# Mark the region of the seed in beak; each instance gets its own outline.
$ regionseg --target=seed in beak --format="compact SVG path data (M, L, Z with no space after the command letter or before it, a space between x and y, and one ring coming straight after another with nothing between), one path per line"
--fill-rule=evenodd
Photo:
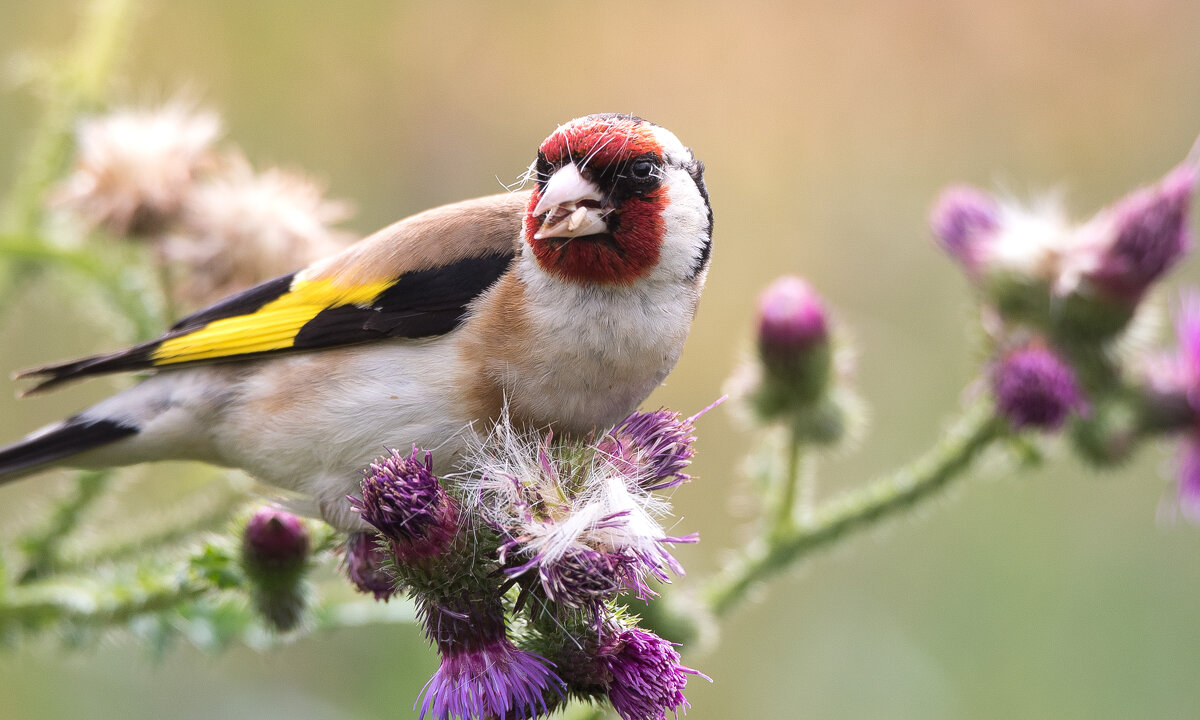
M567 229L569 232L573 232L582 226L589 208L581 206L576 209L571 215L567 225Z

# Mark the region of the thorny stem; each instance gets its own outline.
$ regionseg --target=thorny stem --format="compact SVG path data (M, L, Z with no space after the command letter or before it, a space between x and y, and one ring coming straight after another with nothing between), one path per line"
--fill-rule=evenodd
M51 573L61 560L60 549L63 542L77 526L85 511L106 488L112 475L112 470L79 472L74 492L56 504L43 527L37 529L22 538L19 543L27 557L25 568L19 576L17 583L25 584L41 578Z
M42 569L45 574L77 572L101 563L119 562L131 559L148 548L160 549L181 543L204 531L215 529L226 523L247 500L242 493L232 492L210 502L209 507L194 515L184 519L176 519L159 527L144 531L134 536L106 542L102 538L89 545L85 552L62 552ZM193 499L186 499L184 503L193 504Z
M79 115L102 101L112 71L118 64L124 49L132 15L133 0L92 0L87 6L71 52L54 64L47 77L43 110L35 135L27 142L28 152L0 212L0 232L38 238L42 229L45 196L67 163L72 145L73 126ZM0 267L0 296L11 294L36 275L37 265L20 258L8 258Z
M816 509L812 523L752 547L741 559L710 583L704 595L705 601L715 615L724 615L734 607L756 583L790 566L809 553L931 496L969 468L978 455L993 442L1005 436L1007 428L987 404L982 403L967 410L962 418L930 452L896 473L857 490L848 492Z
M132 590L125 586L101 588L94 590L85 589L77 583L40 583L9 588L0 607L0 629L5 629L12 624L37 625L47 622L68 621L76 625L94 626L119 625L141 614L171 609L199 597L212 589L209 584L195 579L163 580L159 584L140 591Z
M802 527L811 525L814 521L817 493L817 481L816 458L813 454L808 454L801 459L798 469L799 475L799 492L797 500L798 512L797 523Z
M0 256L16 262L33 262L37 265L53 264L83 274L100 287L121 316L133 324L136 340L143 340L156 335L161 329L161 319L146 302L144 295L131 278L128 272L90 252L50 246L30 236L0 236Z

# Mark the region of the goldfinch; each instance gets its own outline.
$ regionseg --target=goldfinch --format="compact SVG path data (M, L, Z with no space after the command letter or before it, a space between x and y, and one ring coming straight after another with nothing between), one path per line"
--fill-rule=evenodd
M181 320L158 339L117 352L37 368L18 375L41 380L30 393L92 375L128 371L152 371L144 381L0 451L0 483L50 466L105 467L168 459L189 459L243 469L263 482L309 495L327 522L349 531L361 525L345 496L357 493L361 469L388 447L435 447L439 473L448 470L470 434L506 412L513 422L573 436L613 424L635 409L666 376L678 360L697 307L710 260L712 216L701 165L673 133L636 116L599 113L563 124L542 143L527 175L533 188L451 204L414 215L300 271L260 284Z

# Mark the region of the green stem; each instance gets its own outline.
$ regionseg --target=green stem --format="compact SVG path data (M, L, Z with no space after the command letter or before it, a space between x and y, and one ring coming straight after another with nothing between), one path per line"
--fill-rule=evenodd
M857 490L848 492L817 509L812 524L755 546L710 584L705 594L705 600L715 615L723 615L735 607L753 585L789 567L811 552L886 518L931 496L968 469L977 456L993 442L1005 436L1008 428L995 417L989 405L982 403L966 411L962 418L929 453L892 475Z
M4 232L32 235L40 231L45 194L65 169L72 145L73 126L80 114L99 104L103 98L109 79L125 48L133 2L129 0L92 0L87 6L75 39L70 46L73 50L54 67L43 112L34 136L27 143L28 151L0 215L0 227Z
M801 483L800 477L803 452L803 443L800 432L793 428L789 435L787 449L787 463L784 476L780 480L773 516L768 532L769 538L783 538L794 530L795 523L797 486Z
M172 323L179 318L175 300L174 279L171 265L160 257L155 259L154 264L157 269L157 280L159 294L162 300L162 308L161 315L168 323Z
M77 584L40 583L9 589L0 605L0 630L15 624L33 628L52 622L70 622L77 625L98 626L122 624L139 615L170 609L213 590L212 586L198 580L184 579L164 579L152 586L144 583L142 588L114 587L87 589Z
M140 340L152 337L160 331L163 320L146 303L142 292L132 283L120 264L107 262L93 253L53 246L27 236L10 235L0 237L0 256L33 266L52 264L83 274L100 288L117 311L133 325L136 338Z
M235 511L248 501L244 495L232 493L212 502L212 506L186 519L140 533L132 537L108 541L100 540L88 546L86 551L73 554L62 554L43 569L46 574L62 574L82 571L102 563L112 563L131 559L151 548L158 550L178 544L202 532L215 529L229 522Z
M27 557L25 568L18 577L18 584L26 584L49 574L60 561L60 549L63 542L77 526L85 511L106 488L113 472L109 470L84 471L78 475L74 492L62 500L53 508L45 525L22 538L18 543Z
M37 238L42 228L46 195L65 170L73 144L74 126L80 115L102 101L111 75L127 45L126 39L131 23L133 0L92 0L87 6L69 54L59 59L48 72L43 93L46 99L34 135L24 145L29 148L0 211L0 232ZM0 271L0 308L10 307L9 298L38 275L40 270L37 265L18 258L3 258Z

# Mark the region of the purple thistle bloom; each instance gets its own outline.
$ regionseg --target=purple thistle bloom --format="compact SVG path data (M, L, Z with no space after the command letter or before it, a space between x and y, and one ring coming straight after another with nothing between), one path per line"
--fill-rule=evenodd
M962 265L971 276L978 272L982 258L982 245L1000 228L1000 209L993 199L977 189L967 186L952 186L941 193L931 212L930 220L931 228L944 250Z
M691 478L682 471L690 464L694 451L694 421L709 408L689 418L681 418L680 414L664 408L653 412L634 412L606 434L597 445L598 451L609 459L610 463L619 470L635 477L639 485L649 491L675 486Z
M439 668L423 689L421 704L421 718L430 715L438 720L488 718L527 718L550 711L544 696L550 690L558 691L561 682L540 657L517 648L508 641L504 640L474 650L443 656Z
M1137 299L1147 288L1180 260L1192 246L1188 223L1189 204L1197 183L1197 169L1186 164L1174 170L1154 186L1138 190L1126 196L1104 213L1111 225L1112 239L1103 250L1096 267L1088 276L1095 284L1115 295Z
M615 710L626 720L665 720L668 710L678 717L678 709L690 706L683 694L688 674L704 676L696 670L681 665L679 656L672 644L652 633L636 628L619 630L601 649L598 658L611 677L608 687L608 696Z
M376 600L388 600L396 591L396 580L386 565L387 557L386 551L378 545L375 533L350 533L346 543L344 562L347 575L360 592L372 594Z
M425 452L423 460L418 457L419 450L415 446L410 456L405 457L395 450L388 450L390 455L370 465L361 482L362 500L349 496L349 500L365 521L377 528L391 543L398 560L405 561L424 559L440 554L457 533L458 510L433 473L431 453Z
M622 578L629 563L628 558L580 546L567 551L554 562L539 564L538 576L547 597L552 601L574 608L594 606L617 593L623 585ZM522 572L527 567L516 569Z
M552 561L538 555L524 565L506 570L507 576L516 577L535 567L540 584L549 600L570 608L589 608L597 611L600 604L623 590L629 590L644 598L653 594L642 577L646 573L647 563L631 553L605 552L585 546L576 546L569 549Z
M669 582L671 573L684 574L683 568L664 546L669 543L689 543L699 541L698 533L680 537L633 538L628 536L629 512L623 511L599 520L565 549L547 549L546 543L535 545L530 535L511 538L500 547L500 558L503 563L510 553L522 553L530 558L523 564L507 567L504 573L514 579L535 568L538 579L548 599L572 608L596 608L599 603L621 591L631 591L638 599L647 600L657 594L646 581L649 576L661 582ZM561 525L549 523L543 526L540 538L567 538ZM609 530L615 534L611 537L604 537Z
M1016 429L1029 427L1050 430L1058 429L1072 411L1082 410L1086 405L1072 369L1048 348L1031 346L1011 352L995 365L992 372L992 387L999 413Z
M528 718L551 710L545 699L550 692L562 697L562 682L541 657L517 648L507 637L503 608L499 600L459 599L439 604L423 598L419 602L419 614L428 635L439 651L442 663L422 691L421 718L429 714L437 720L487 718Z

